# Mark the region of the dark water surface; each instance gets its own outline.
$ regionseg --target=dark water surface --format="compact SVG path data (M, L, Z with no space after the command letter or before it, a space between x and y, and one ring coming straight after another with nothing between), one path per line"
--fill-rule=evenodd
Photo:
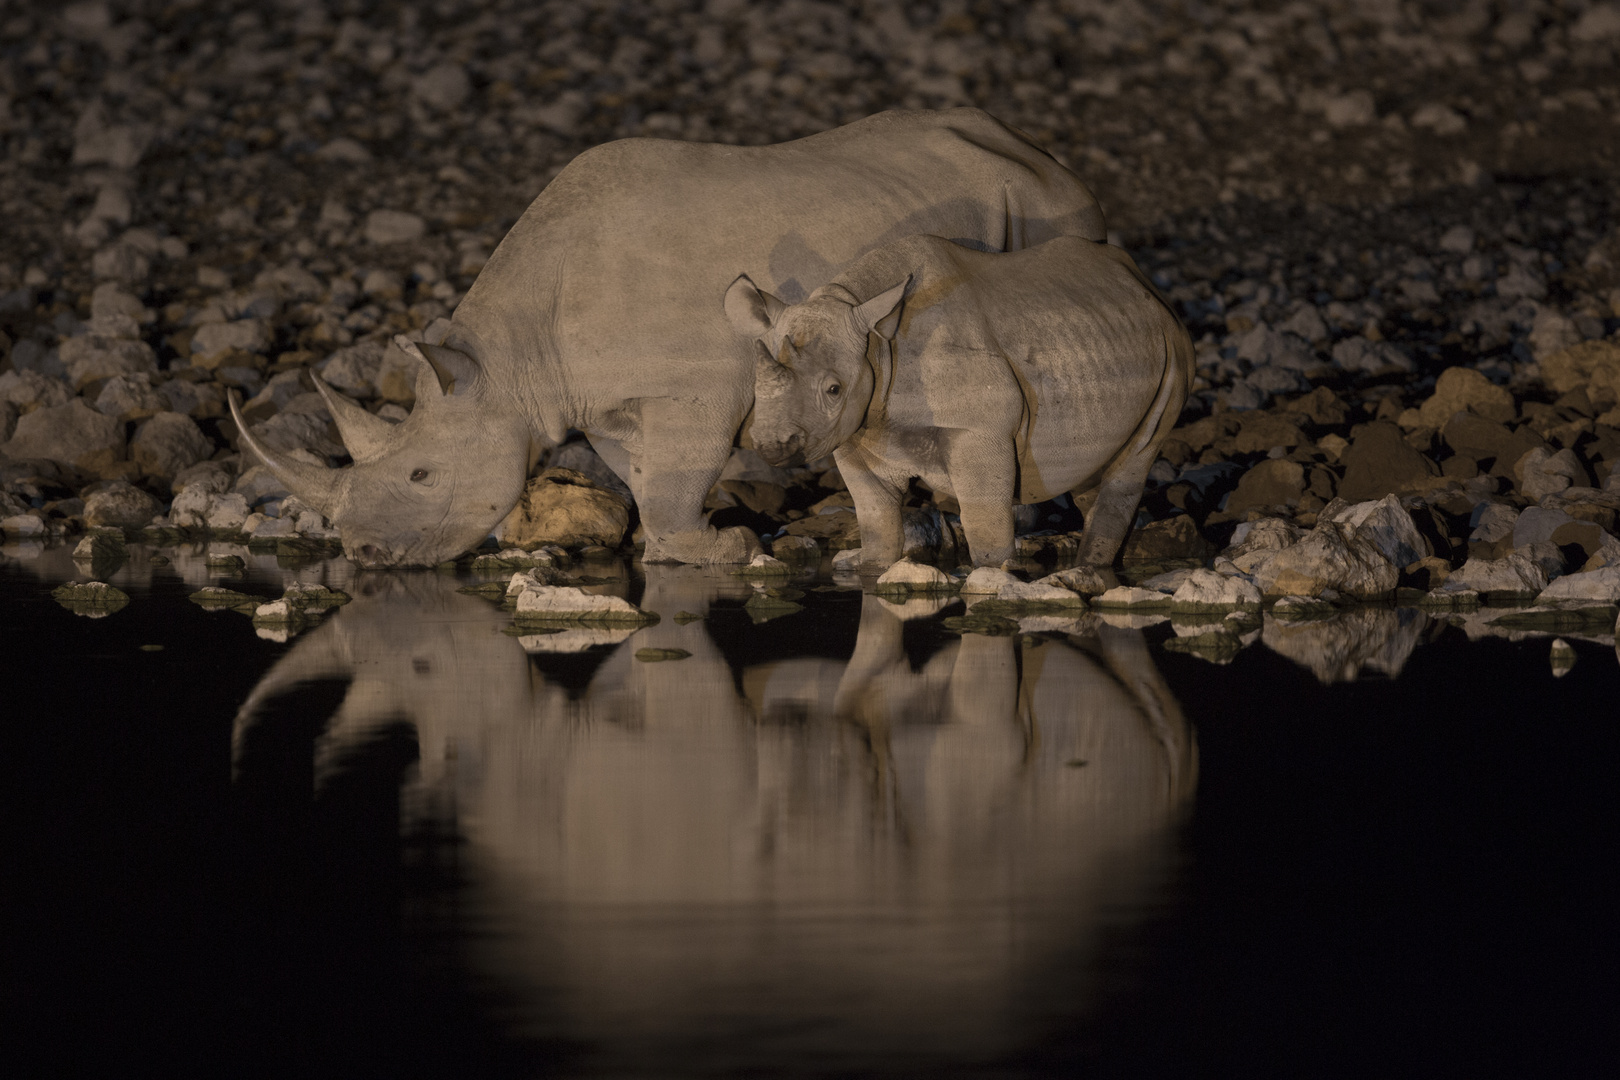
M1379 1076L1579 1076L1620 1065L1620 870L1620 671L1611 640L1575 640L1575 668L1554 679L1545 638L1483 637L1413 611L1361 611L1306 628L1274 623L1226 666L1162 648L1174 629L1047 619L1012 637L954 636L940 622L962 606L893 605L851 589L806 592L803 611L757 625L743 606L751 587L721 572L612 564L585 568L663 619L641 631L512 636L507 613L445 574L354 575L343 560L292 569L255 555L245 579L215 579L189 547L154 569L142 547L110 579L133 600L103 619L68 612L49 588L82 575L60 549L0 548L0 656L4 656L4 1009L10 1075L67 1075L93 1067L209 1075L712 1077ZM355 600L288 641L186 599L213 582L272 598L293 578L344 588ZM685 649L687 659L644 662L643 648Z

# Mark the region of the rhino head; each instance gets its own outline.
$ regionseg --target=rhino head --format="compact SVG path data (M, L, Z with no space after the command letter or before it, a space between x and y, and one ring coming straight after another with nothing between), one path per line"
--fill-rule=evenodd
M741 274L728 289L725 299L725 314L739 332L756 339L760 349L755 362L755 402L750 436L757 451L772 465L821 459L849 439L862 426L877 383L876 372L867 358L870 333L891 341L898 326L902 298L910 278L862 303L837 283L819 287L802 304L786 305Z
M335 393L318 375L313 376L354 462L351 466L333 470L266 447L248 431L233 391L229 405L242 440L297 498L322 512L339 530L346 556L365 568L432 566L476 546L519 500L533 456L529 425L508 400L502 400L474 359L461 349L395 340L419 360L415 406L406 420L394 425Z

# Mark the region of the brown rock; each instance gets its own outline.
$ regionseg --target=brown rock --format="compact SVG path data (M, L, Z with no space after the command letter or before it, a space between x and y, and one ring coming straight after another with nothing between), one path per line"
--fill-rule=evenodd
M623 539L629 523L629 506L619 494L596 486L584 475L569 469L550 468L530 480L519 503L495 531L501 545L532 548L548 542L571 548L592 545L616 548Z
M1513 465L1531 449L1546 445L1528 426L1512 432L1504 425L1467 413L1452 416L1442 431L1442 437L1455 453L1471 457L1482 464L1487 458L1492 460L1491 475L1511 476Z
M1240 519L1244 512L1253 508L1268 508L1274 506L1297 506L1306 488L1305 470L1301 464L1283 459L1270 459L1257 464L1246 472L1229 498L1222 517L1227 520Z
M15 459L42 458L98 475L111 464L124 458L124 424L117 419L97 412L82 398L75 398L59 406L38 408L19 417L13 436L0 449L7 457Z
M1419 408L1422 425L1442 429L1455 413L1467 411L1501 423L1515 419L1516 409L1512 394L1505 388L1494 385L1481 373L1471 368L1451 367L1442 373L1437 382L1434 395Z
M1323 426L1337 426L1345 423L1348 417L1348 409L1332 390L1324 386L1319 386L1311 392L1283 406L1285 410L1302 414L1314 423Z
M1600 371L1608 369L1613 373L1603 381L1611 384L1620 374L1620 345L1609 341L1593 340L1571 346L1541 360L1540 368L1543 381L1554 393L1562 395L1586 387Z
M1214 547L1202 537L1191 517L1184 514L1151 523L1132 532L1123 545L1122 558L1128 562L1156 562L1174 559L1203 559L1214 553Z
M1390 493L1401 493L1438 474L1440 470L1431 460L1407 444L1400 428L1390 421L1375 421L1356 428L1352 444L1339 458L1345 467L1345 474L1338 486L1338 496L1352 503L1378 499Z
M1254 411L1242 414L1241 429L1233 438L1230 453L1240 454L1251 453L1264 453L1279 445L1289 450L1308 441L1293 418L1272 413Z
M1225 412L1203 418L1188 425L1175 429L1171 434L1171 438L1179 440L1187 445L1191 453L1197 454L1212 446L1217 440L1233 435L1243 426L1239 413Z
M183 470L210 458L214 452L213 444L190 417L174 412L160 412L141 424L130 443L130 456L146 475L167 482Z
M786 528L785 535L808 537L819 542L824 550L833 552L862 546L857 518L852 510L837 509L829 513L816 513L789 524Z
M143 527L163 508L156 498L122 480L113 480L86 498L84 512L87 526L107 526L128 529L138 529Z

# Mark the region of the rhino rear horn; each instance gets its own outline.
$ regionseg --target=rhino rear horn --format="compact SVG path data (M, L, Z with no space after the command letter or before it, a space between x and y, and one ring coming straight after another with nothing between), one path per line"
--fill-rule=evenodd
M317 390L325 402L338 428L341 439L353 459L358 463L376 459L385 452L388 437L394 426L338 393L317 373L312 371L311 376Z
M300 462L274 452L262 444L250 431L240 412L238 393L232 388L228 393L228 404L242 444L261 460L292 494L330 519L337 502L339 478L335 471L321 466Z
M477 381L480 373L477 362L465 353L454 348L422 342L415 344L415 350L420 356L427 369L431 371L443 396L460 395L470 390Z

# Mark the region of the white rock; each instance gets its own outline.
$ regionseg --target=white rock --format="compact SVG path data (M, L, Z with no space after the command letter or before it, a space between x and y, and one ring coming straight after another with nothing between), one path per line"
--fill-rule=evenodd
M1099 596L1118 585L1111 571L1093 566L1079 566L1053 573L1038 580L1066 588L1082 596Z
M1540 446L1528 451L1515 462L1513 471L1519 490L1528 500L1539 501L1546 496L1563 491L1572 486L1585 486L1588 481L1584 467L1571 449L1566 448L1551 453Z
M446 112L453 111L464 102L471 90L471 84L465 71L461 65L447 62L439 64L418 76L412 81L411 88L413 95L435 109Z
M519 618L554 618L566 621L640 622L646 620L646 613L619 597L586 593L581 587L569 586L528 585L516 597L516 612Z
M832 558L832 569L837 570L846 570L853 571L859 569L862 553L860 548L843 549L835 553Z
M1620 565L1610 565L1591 571L1565 575L1552 582L1536 596L1536 602L1576 600L1591 600L1606 603L1620 603Z
M1266 596L1295 595L1319 596L1330 590L1357 596L1379 596L1394 591L1400 572L1368 538L1359 537L1344 525L1328 520L1322 521L1298 543L1278 551L1258 564L1253 571L1255 583Z
M265 353L273 339L268 322L260 318L249 318L230 321L207 323L196 329L191 340L191 354L194 363L210 366L227 355L233 349L256 354Z
M1172 596L1173 607L1184 610L1212 610L1232 608L1260 608L1263 596L1254 584L1242 577L1224 576L1209 569L1193 569Z
M953 591L960 585L957 580L938 568L903 558L888 568L877 580L876 585L879 589L904 587L913 591Z
M1405 567L1431 554L1430 546L1418 530L1410 514L1402 505L1399 496L1390 493L1382 499L1347 505L1328 515L1331 520L1354 527L1356 539L1366 541L1376 548L1396 567Z
M1084 607L1085 599L1073 591L1043 580L1024 582L1015 580L1000 586L996 593L997 600L1031 603L1054 603Z
M1480 593L1504 593L1529 596L1538 595L1548 587L1547 575L1540 566L1519 554L1513 553L1499 560L1468 559L1461 568L1452 572L1436 592L1443 594L1470 591Z
M961 592L965 594L996 594L1003 586L1020 583L1019 579L1007 571L996 567L983 566L974 568L962 583Z
M272 518L261 515L252 515L260 518L259 522L251 531L250 535L257 539L266 539L289 538L295 536L296 532L293 521L289 518L279 517ZM247 531L247 522L244 521L244 531Z
M1096 608L1144 608L1149 607L1168 608L1172 602L1170 596L1161 592L1130 586L1116 586L1096 597L1092 602Z
M229 531L240 531L249 513L249 508L246 500L241 494L211 495L206 520L207 526L211 529Z

